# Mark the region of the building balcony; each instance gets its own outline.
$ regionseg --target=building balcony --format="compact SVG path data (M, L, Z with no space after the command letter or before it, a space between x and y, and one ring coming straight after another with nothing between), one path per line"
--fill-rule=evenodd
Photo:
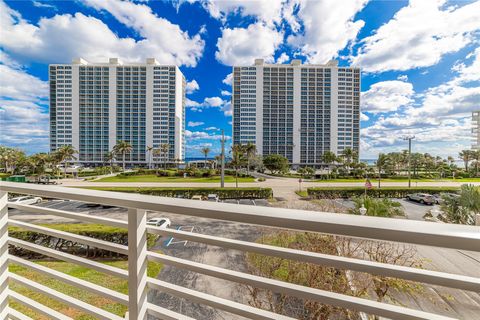
M397 219L382 218L265 207L256 207L132 194L7 182L0 182L1 264L1 319L32 319L8 305L13 302L53 319L71 319L68 315L64 315L12 289L12 283L20 285L98 319L146 319L148 315L160 319L193 319L165 306L156 305L146 299L148 291L158 291L235 315L252 319L293 319L286 316L168 282L172 279L159 279L148 277L146 270L147 262L156 261L168 266L281 294L357 311L363 314L393 319L452 319L445 316L362 298L323 290L214 266L216 262L208 260L197 262L147 250L147 233L157 234L191 242L296 261L381 276L397 278L428 284L476 292L480 292L480 278L346 257L306 251L226 238L200 233L146 225L146 211L153 211L240 223L237 227L244 228L248 225L351 237L480 252L480 233L478 227ZM47 226L21 221L18 215L9 215L9 207L33 214L51 215L83 222L128 229L128 246L76 234L52 229ZM88 246L110 251L128 258L128 271L86 258L8 236L8 226L15 227ZM9 246L13 246L48 257L77 264L128 281L128 294L123 294L49 268L9 253ZM8 264L15 264L46 276L127 306L129 313L120 315L111 313L9 271ZM55 209L49 207L8 202L8 193L33 195L45 198L78 201L126 208L124 219L114 219L101 216Z

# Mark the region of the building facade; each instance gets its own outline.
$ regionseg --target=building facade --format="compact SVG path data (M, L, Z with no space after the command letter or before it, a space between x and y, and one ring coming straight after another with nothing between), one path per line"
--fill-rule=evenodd
M233 144L255 143L259 155L278 154L285 156L292 165L320 166L324 164L322 160L324 152L331 151L338 155L347 148L359 152L360 94L360 68L340 67L335 60L323 65L301 64L300 60L294 60L289 64L265 64L262 59L256 59L254 66L234 66L233 71L232 96L233 120Z
M472 130L473 140L472 149L476 150L480 150L480 111L474 111L472 114Z
M64 145L72 145L78 152L78 163L86 165L99 165L105 163L105 156L115 145L120 140L129 142L132 146L132 152L125 155L126 162L130 165L146 165L150 160L152 164L183 161L185 152L185 79L178 67L159 64L155 59L147 59L145 63L122 63L118 58L111 58L108 63L91 63L81 59L76 59L70 64L53 64L49 66L50 98L50 148L52 152ZM160 146L168 144L168 152L153 152L149 160L148 146L160 151Z

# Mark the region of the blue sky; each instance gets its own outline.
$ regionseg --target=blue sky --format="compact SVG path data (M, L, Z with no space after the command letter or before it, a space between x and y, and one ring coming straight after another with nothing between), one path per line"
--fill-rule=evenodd
M89 0L79 1L0 1L0 144L18 147L30 153L48 150L48 63L68 63L77 56L92 61L105 61L110 57L118 57L125 61L140 61L153 56L162 63L179 65L188 82L187 125L187 157L197 157L202 146L210 146L214 154L219 152L220 129L224 129L227 136L231 136L231 116L229 75L232 65L250 65L255 58L263 58L270 62L287 63L293 58L309 63L323 63L336 58L341 65L354 65L362 68L362 89L361 158L375 158L379 152L399 151L406 148L402 136L415 134L414 150L443 156L454 155L471 145L470 121L471 111L480 109L480 1L413 0L409 1L326 0L320 1L288 0L212 1L206 0L152 1Z

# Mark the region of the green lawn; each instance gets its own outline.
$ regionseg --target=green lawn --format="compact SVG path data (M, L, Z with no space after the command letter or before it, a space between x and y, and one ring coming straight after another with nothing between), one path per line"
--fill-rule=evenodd
M120 176L106 177L93 182L153 182L176 183L188 183L192 182L197 183L211 183L220 182L220 176L215 176L207 178L203 178L189 177L185 178L176 176L172 177L159 177L155 175L136 175L132 176ZM237 178L239 182L255 182L254 178L250 177L245 177L241 178ZM231 176L225 176L225 182L230 183L228 182L235 183L235 177Z
M128 307L105 298L67 284L19 265L9 265L9 271L42 284L48 287L105 310L123 317ZM128 285L127 281L110 275L98 272L94 270L67 262L59 261L44 261L40 260L35 262L42 265L78 278L94 283L124 294L128 294ZM10 289L28 297L76 320L92 320L96 318L82 312L59 302L42 294L22 286L14 282L10 282ZM15 301L11 301L10 306L36 320L47 320L49 319L20 304ZM148 265L147 275L151 277L156 277L162 268L162 264L150 261ZM102 261L106 264L127 270L128 265L128 261L124 260L115 260L111 261Z

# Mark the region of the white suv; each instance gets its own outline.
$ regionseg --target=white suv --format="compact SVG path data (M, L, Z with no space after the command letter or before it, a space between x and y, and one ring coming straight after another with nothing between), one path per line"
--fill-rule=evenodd
M167 218L152 218L147 221L147 225L153 226L161 228L166 228L170 227L171 223L171 221Z

